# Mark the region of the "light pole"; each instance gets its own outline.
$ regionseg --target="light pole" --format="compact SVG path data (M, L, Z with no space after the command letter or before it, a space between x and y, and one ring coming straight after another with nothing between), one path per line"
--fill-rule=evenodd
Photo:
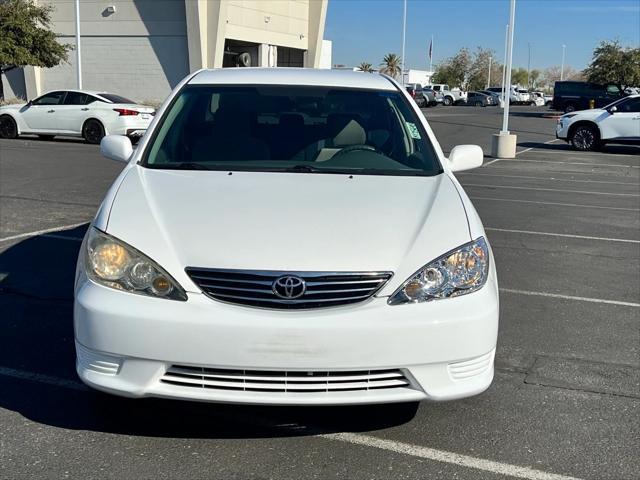
M511 78L512 67L513 45L515 21L515 0L511 0L510 5L510 18L507 54L506 80L509 81ZM508 128L509 102L505 102L505 106L503 114L503 127L500 133L505 135L509 134Z
M405 50L406 30L406 26L407 4L407 0L404 0L403 24L402 42L401 75L401 82L403 86L405 83L404 75L405 67Z
M561 71L560 80L562 81L564 78L564 66L565 60L566 46L564 43L562 46L562 56Z
M491 78L491 76L492 56L489 57L489 61L488 76L486 89L487 87L487 90L490 86Z
M530 73L531 53L531 45L528 41L528 60L527 79L527 89L531 88L530 87Z
M492 156L496 158L505 159L511 159L515 158L516 150L517 136L510 133L508 129L509 101L505 99L504 105L502 130L498 134L494 134L492 138ZM516 0L510 0L510 20L508 32L508 39L505 76L504 75L503 89L506 82L510 82L512 69L513 47L515 23L515 8Z
M503 109L504 107L504 103L508 101L505 95L506 89L505 91L506 85L506 76L505 78L507 58L508 41L509 25L507 24L505 28L505 40L504 55L504 59L502 73L502 93Z
M76 28L76 52L77 74L77 85L78 89L82 89L82 81L81 58L81 53L80 30L80 13L79 0L75 0L75 6Z

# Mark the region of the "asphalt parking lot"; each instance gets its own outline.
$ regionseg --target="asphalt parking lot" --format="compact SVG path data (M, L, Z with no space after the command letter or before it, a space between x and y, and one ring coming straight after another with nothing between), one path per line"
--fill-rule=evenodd
M26 139L0 141L0 478L48 478L387 479L518 479L640 479L640 184L640 147L609 147L602 152L581 153L554 139L555 120L543 117L544 108L514 107L510 130L518 135L518 154L515 160L485 159L484 167L458 175L482 218L495 253L501 291L501 320L495 380L489 390L479 396L449 403L338 408L261 408L154 400L129 400L93 394L75 377L72 320L72 285L79 240L121 165L101 158L96 147L71 140L45 141ZM502 125L499 108L439 107L424 110L446 153L456 144L477 143L489 154L491 136Z

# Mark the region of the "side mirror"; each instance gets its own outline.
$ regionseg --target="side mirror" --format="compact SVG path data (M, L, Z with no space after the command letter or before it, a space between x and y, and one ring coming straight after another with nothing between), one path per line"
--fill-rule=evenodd
M457 172L473 169L482 166L484 155L482 149L476 145L460 145L455 147L454 147L449 156L449 160L452 172Z
M101 154L107 158L115 161L128 162L133 152L132 143L128 137L120 135L107 135L101 140L100 147Z
M31 100L29 100L26 105L26 107L29 107L33 105L33 101Z
M613 114L618 111L617 107L615 106L613 106L609 108L608 111L611 114Z

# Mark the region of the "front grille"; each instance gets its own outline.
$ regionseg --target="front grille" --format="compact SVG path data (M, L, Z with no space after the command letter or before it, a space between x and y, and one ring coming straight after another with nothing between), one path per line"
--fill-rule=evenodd
M299 272L213 269L193 268L189 267L185 271L204 293L214 299L236 304L258 307L280 309L304 309L328 307L351 304L363 301L375 294L393 275L389 272ZM305 290L301 296L294 298L283 298L274 292L274 282L285 277L294 277L303 281Z
M172 365L161 379L161 383L185 387L240 391L283 393L293 392L306 393L349 391L361 391L402 388L411 388L410 382L399 369L379 370L347 371L280 371L219 369L176 365Z

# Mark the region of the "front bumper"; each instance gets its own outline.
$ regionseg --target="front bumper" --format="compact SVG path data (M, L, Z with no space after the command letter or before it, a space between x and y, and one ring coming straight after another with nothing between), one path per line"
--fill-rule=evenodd
M568 122L564 122L559 120L556 126L556 138L558 139L567 140L569 127Z
M89 386L111 393L131 397L153 396L229 403L313 405L384 403L425 400L450 400L478 394L488 388L492 380L498 324L498 294L493 270L485 287L475 293L455 298L413 305L388 306L385 298L375 298L365 303L335 308L301 311L277 311L243 307L216 302L199 293L189 293L187 302L158 299L116 291L85 280L78 284L74 309L78 375ZM261 372L272 375L308 375L312 378L320 374L374 376L393 369L406 380L406 385L392 388L324 389L313 388L303 392L265 385L259 389L229 388L227 383L198 381L193 385L166 381L169 369L203 369L202 378L206 380L210 368L224 375L249 376Z

